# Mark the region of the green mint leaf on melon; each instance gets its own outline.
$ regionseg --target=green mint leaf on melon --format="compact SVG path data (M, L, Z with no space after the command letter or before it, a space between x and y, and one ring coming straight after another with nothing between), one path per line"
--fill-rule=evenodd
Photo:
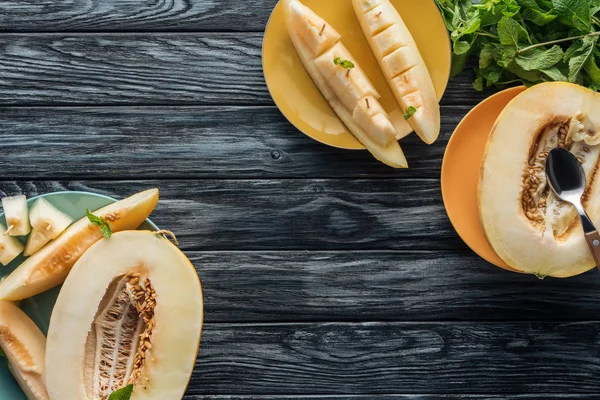
M106 221L99 217L95 215L88 209L86 209L86 215L91 224L99 228L103 237L108 238L110 238L112 234L112 231L109 225Z
M133 384L129 384L129 385L117 390L110 395L108 399L109 400L128 400L131 398L133 391Z
M417 109L413 106L409 106L407 109L405 114L404 115L404 119L407 120L411 118L417 111Z
M347 60L343 60L339 57L335 57L333 61L335 65L338 65L345 69L350 69L355 68L355 66L351 61Z

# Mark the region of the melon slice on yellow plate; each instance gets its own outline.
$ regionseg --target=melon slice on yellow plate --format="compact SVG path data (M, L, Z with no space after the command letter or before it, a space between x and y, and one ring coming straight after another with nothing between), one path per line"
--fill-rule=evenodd
M498 118L489 138L481 168L478 202L481 221L486 237L496 253L512 268L540 276L567 277L579 274L593 268L595 264L586 242L577 213L571 205L558 199L548 186L545 175L545 164L548 152L555 147L566 148L579 158L587 176L587 187L584 197L584 205L593 222L600 225L600 178L597 174L600 154L600 94L574 84L558 82L540 84L526 90L510 102Z
M396 168L407 168L407 161L396 139L397 133L388 115L378 101L379 95L360 66L341 41L341 37L333 27L298 0L283 0L285 19L292 42L309 75L338 116L351 132L379 161ZM345 67L339 62L349 62L349 67Z
M363 31L400 106L405 113L409 123L422 140L429 144L433 143L439 135L440 129L440 110L434 85L426 65L412 36L398 12L389 0L352 0L354 9Z

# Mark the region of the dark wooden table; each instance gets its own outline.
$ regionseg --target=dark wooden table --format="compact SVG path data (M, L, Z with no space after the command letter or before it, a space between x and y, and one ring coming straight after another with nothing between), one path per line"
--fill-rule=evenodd
M398 172L374 161L366 152L342 151L320 145L296 131L273 105L263 79L261 65L262 32L276 0L1 0L0 5L0 193L32 195L60 190L85 190L120 197L157 185L162 199L152 218L162 227L174 230L198 271L204 285L206 321L201 349L186 399L471 399L600 399L600 277L594 272L568 280L542 280L499 270L475 256L456 235L445 214L439 187L440 166L447 139L462 116L488 93L478 94L471 88L469 72L451 81L442 103L442 135L436 145L426 146L413 136L402 141L412 169Z

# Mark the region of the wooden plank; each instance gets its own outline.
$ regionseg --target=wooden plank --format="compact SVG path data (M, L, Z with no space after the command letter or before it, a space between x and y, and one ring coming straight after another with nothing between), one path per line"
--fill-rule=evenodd
M390 180L175 180L153 181L31 181L0 182L0 195L24 194L28 196L64 190L79 190L95 192L115 197L122 197L152 187L160 187L162 199L152 218L161 228L173 230L177 234L184 249L209 250L273 250L398 249L432 249L465 248L447 220L439 192L439 183L434 180Z
M248 1L226 0L176 0L170 1L148 0L131 1L115 0L74 0L66 2L40 2L36 0L11 0L0 2L0 32L55 32L166 31L250 31L263 32L276 0L258 0Z
M2 156L0 160L1 179L76 179L237 178L383 178L438 178L444 150L451 133L462 117L469 110L469 106L443 106L442 136L434 145L425 145L414 134L401 141L410 166L409 170L396 170L379 163L366 151L352 151L336 149L317 142L302 134L287 121L275 107L108 107L0 108L0 124Z
M599 322L575 323L443 323L411 324L391 323L266 324L206 325L195 372L188 395L226 395L333 394L369 395L376 399L379 394L460 394L466 392L483 395L564 393L597 395L600 390L598 352Z
M566 280L547 279L543 282L532 276L506 272L487 263L471 252L460 251L416 252L410 251L378 252L296 252L281 251L273 252L187 252L202 281L207 311L206 316L207 322L246 322L383 321L507 321L600 320L600 310L595 303L600 286L596 271Z
M448 400L534 400L559 399L560 400L566 399L581 400L597 400L597 395L573 394L551 394L547 393L537 394L496 395L490 395L468 394L463 393L459 394L397 394L377 395L377 399L423 400L437 400L441 399ZM373 395L266 395L186 395L183 400L302 400L306 399L313 400L374 400Z
M4 105L203 105L273 105L264 81L261 59L262 33L128 33L124 34L51 34L39 35L0 34L0 103ZM475 104L485 96L470 87L471 74L467 72L451 81L442 104Z

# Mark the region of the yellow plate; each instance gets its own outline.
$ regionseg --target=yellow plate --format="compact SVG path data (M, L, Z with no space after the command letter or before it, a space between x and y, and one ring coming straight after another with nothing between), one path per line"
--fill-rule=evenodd
M487 241L480 223L477 200L480 169L488 137L495 122L501 112L510 101L526 88L522 86L507 89L488 98L471 110L463 119L456 128L447 146L442 164L441 177L442 194L445 207L451 223L464 242L478 255L496 266L513 271L495 252Z
M263 67L266 83L276 104L284 115L294 126L307 135L320 142L336 147L348 149L364 149L363 145L349 132L330 107L310 78L297 54L288 34L284 19L283 8L280 1L274 9L266 29L263 44ZM427 65L439 98L443 95L449 78L451 59L450 43L447 31L439 11L432 0L390 0L401 15L412 34ZM359 62L382 97L380 101L392 119L402 118L402 113L382 73L358 22L350 0L301 0L305 4L322 17L341 34L343 43Z

